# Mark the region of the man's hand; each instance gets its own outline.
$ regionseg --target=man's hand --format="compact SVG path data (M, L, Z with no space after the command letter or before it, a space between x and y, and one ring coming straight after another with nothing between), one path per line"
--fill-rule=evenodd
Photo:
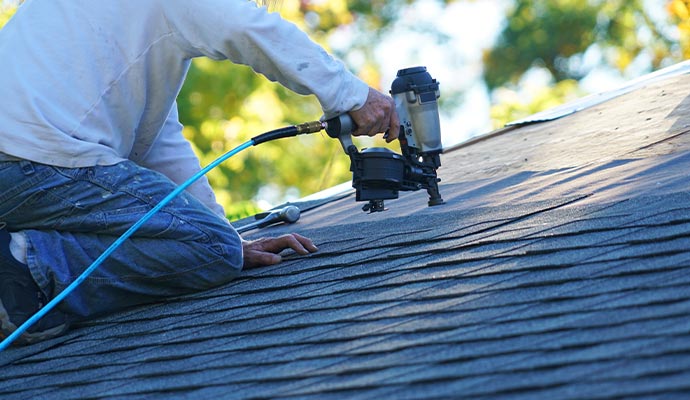
M387 132L385 139L389 143L398 137L400 125L394 102L392 98L383 94L372 88L369 88L369 93L366 102L360 109L348 112L358 128L353 133L354 136L366 135L371 137L382 132Z
M284 250L289 248L301 255L306 255L318 251L318 249L311 240L298 234L294 233L274 238L263 238L251 241L243 241L244 264L244 268L251 268L261 266L273 265L282 261L281 256L277 254Z

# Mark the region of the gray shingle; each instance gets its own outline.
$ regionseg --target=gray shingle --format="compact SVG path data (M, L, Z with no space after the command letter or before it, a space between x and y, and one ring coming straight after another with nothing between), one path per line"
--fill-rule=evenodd
M286 252L282 264L245 271L236 281L215 289L94 319L57 340L0 353L0 398L303 398L422 399L468 397L475 398L685 398L690 396L690 194L690 138L668 116L684 104L690 83L685 76L673 78L557 121L518 128L443 154L441 173L445 206L426 208L426 193L404 193L383 213L365 214L349 195L305 211L297 224L252 232L251 237L297 231L314 239L322 251L306 258ZM639 112L655 114L655 123L634 124ZM654 99L654 108L640 99Z

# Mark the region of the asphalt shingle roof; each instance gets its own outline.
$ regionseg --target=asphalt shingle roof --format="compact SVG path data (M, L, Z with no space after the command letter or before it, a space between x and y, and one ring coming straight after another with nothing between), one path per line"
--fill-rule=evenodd
M365 214L351 195L304 212L298 224L268 228L249 237L296 231L314 239L321 251L306 258L288 254L280 265L246 271L234 282L213 290L96 319L57 340L0 352L0 398L362 398L640 398L687 398L690 394L690 183L686 177L690 167L690 80L682 74L642 86L629 93L557 120L498 131L445 153L440 171L445 205L428 208L424 192L402 194L400 199L387 202L388 212Z

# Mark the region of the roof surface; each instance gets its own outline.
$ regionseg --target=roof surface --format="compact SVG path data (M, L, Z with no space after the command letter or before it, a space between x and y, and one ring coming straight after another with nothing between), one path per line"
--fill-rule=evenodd
M500 130L444 153L441 192L447 204L428 208L426 192L404 193L382 213L366 214L350 195L303 212L299 223L254 232L249 238L295 231L314 239L321 251L305 258L288 254L280 265L246 271L234 283L209 291L99 318L59 339L0 353L0 397L24 399L111 398L423 398L687 398L690 394L690 181L690 78L678 74L639 86L628 93L556 120Z

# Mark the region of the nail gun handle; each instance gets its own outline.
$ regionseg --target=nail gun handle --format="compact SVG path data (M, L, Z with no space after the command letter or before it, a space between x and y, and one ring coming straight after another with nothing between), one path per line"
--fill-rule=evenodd
M349 155L357 150L352 141L351 135L356 130L357 126L349 114L345 113L326 121L326 132L331 137L339 140L345 153Z
M335 139L337 139L344 135L350 135L356 130L357 126L354 122L349 114L345 113L330 119L326 121L326 131L329 136Z

